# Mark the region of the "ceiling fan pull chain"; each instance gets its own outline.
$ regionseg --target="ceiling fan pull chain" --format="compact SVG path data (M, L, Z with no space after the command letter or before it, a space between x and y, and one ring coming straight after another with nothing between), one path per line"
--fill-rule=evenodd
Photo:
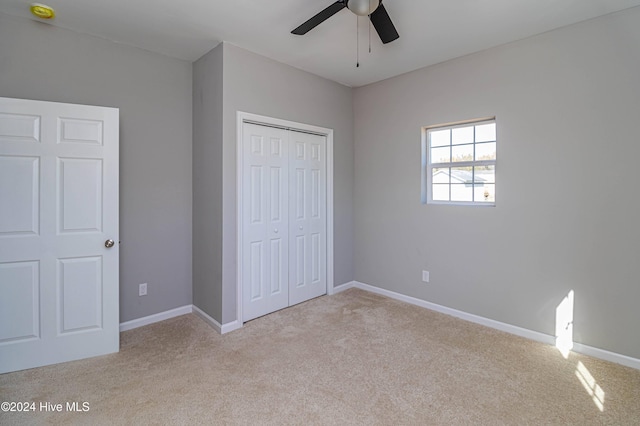
M368 18L369 18L367 23L368 25L368 35L369 49L369 53L371 53L371 25L370 18L371 20L371 16L369 13ZM371 8L371 1L373 0L370 0L369 5L370 3L370 10Z
M356 15L356 67L358 67L360 66L359 61L359 33L358 29L359 17L360 16Z
M368 23L368 35L369 49L369 53L371 53L371 33L370 28L371 30L371 25L369 21Z

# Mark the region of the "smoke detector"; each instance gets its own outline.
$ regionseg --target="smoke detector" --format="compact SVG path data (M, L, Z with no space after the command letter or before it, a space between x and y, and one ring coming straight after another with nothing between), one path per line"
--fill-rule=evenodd
M32 3L30 6L30 10L33 15L41 19L49 20L55 18L55 10L49 6L44 4L36 3Z

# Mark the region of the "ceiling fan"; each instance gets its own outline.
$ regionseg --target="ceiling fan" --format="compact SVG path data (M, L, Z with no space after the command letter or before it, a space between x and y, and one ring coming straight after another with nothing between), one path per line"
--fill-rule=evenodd
M376 30L381 39L384 44L391 42L399 38L399 36L381 0L338 0L292 31L292 34L303 35L341 10L347 8L356 15L361 16L369 16L372 24Z

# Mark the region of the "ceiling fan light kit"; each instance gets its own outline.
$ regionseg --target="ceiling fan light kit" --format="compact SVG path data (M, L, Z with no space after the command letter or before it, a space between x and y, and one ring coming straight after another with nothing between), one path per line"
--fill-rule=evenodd
M374 12L377 9L381 2L380 0L347 0L346 4L347 8L355 14L359 16L367 16Z
M346 8L358 16L369 16L371 23L376 30L383 44L386 44L399 38L399 35L386 10L381 0L338 0L293 30L292 34L299 35L303 35L343 9Z

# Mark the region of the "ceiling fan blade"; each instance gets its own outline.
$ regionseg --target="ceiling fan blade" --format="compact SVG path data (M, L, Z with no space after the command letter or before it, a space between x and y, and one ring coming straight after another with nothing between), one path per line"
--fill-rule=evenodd
M292 31L292 34L303 35L338 12L346 7L346 2L344 0L340 1L337 1L317 14L307 21Z
M380 4L378 8L370 15L371 22L382 40L383 44L386 44L399 38L399 35L388 14L383 4Z

